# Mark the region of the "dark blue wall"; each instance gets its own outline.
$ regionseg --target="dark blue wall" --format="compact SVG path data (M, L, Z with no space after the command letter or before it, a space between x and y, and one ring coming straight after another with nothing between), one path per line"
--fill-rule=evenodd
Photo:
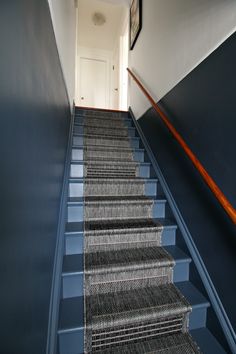
M0 231L0 275L1 283L0 306L0 353L9 354L41 354L45 353L53 265L60 197L70 118L69 106L56 46L47 0L2 0L0 4L0 166Z
M235 103L236 93L236 33L222 45L175 87L162 99L161 104L169 115L170 119L230 201L236 208L236 107ZM199 250L233 326L236 330L236 308L235 304L236 284L235 278L236 268L236 230L201 179L156 114L151 108L139 121L142 129L156 157L172 193Z

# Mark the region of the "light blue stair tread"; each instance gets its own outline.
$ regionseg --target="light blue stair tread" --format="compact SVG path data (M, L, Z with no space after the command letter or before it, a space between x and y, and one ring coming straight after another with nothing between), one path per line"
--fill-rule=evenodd
M208 307L211 305L210 304L206 298L202 295L198 289L196 289L194 285L189 281L184 281L186 282L180 282L175 284L176 286L181 292L189 302L193 308L198 308Z
M82 273L83 271L83 255L81 254L77 254L73 255L68 255L64 256L63 262L63 266L62 271L63 275L70 273Z
M73 330L77 328L83 328L84 326L84 321L83 317L84 311L84 299L82 296L80 297L69 298L61 300L60 306L59 325L59 333L63 331L69 331Z
M199 328L201 329L197 329L190 331L190 333L199 346L203 354L226 354L226 353L219 343L218 343L216 339L212 334L207 328Z
M176 263L190 263L192 261L191 257L190 257L187 255L180 249L176 246L164 246L164 248L174 259Z
M174 228L172 229L177 229L177 226L175 221L167 218L153 218L154 222L158 222L157 223L162 225L163 227Z

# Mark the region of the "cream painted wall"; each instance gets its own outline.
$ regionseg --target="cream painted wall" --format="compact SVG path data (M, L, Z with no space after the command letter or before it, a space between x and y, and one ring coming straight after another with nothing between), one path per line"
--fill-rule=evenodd
M149 0L143 2L143 27L139 37L133 50L129 54L129 67L137 74L153 96L157 102L191 71L236 30L236 0L230 0ZM130 104L136 117L138 118L151 106L133 82L129 79L130 95Z
M73 102L75 95L75 67L76 45L76 8L75 10L76 1L72 0L48 0L56 39L58 50L68 94L71 106L72 107Z

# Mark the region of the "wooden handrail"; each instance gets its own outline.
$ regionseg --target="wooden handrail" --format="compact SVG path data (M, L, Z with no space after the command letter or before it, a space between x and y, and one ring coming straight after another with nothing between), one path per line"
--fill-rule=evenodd
M127 70L130 75L150 102L155 110L160 116L163 121L184 151L200 174L205 182L208 186L232 221L236 225L236 211L234 208L212 178L208 173L201 163L174 127L169 120L167 116L161 109L141 83L131 70L128 67Z

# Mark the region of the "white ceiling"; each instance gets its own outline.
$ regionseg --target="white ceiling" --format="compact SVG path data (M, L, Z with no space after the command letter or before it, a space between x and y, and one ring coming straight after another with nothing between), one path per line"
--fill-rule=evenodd
M78 37L79 45L93 48L97 48L107 50L113 50L116 38L124 15L128 8L124 6L130 0L79 0L78 5ZM99 12L105 15L106 19L106 23L102 26L95 26L92 21L92 17L95 12Z

